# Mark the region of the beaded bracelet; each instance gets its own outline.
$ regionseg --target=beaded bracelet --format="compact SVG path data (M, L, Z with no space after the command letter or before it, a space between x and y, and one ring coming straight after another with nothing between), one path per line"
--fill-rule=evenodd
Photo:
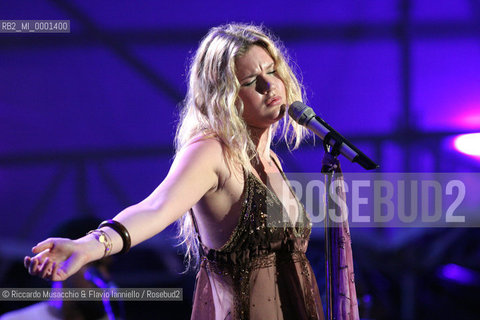
M111 251L113 246L112 242L108 234L102 230L95 229L88 232L87 235L92 234L93 234L98 241L104 245L105 249L102 259L108 255Z
M114 220L106 220L101 223L98 228L99 229L103 227L109 227L116 231L121 237L123 242L123 246L121 252L120 250L120 254L124 254L124 253L128 252L131 246L131 240L130 235L127 229L120 223Z

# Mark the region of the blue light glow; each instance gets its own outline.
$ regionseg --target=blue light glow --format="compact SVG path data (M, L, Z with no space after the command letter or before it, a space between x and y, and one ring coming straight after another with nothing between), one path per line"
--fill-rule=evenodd
M480 277L478 273L473 270L460 266L456 264L447 264L441 268L439 272L439 276L444 279L453 281L460 284L467 285L477 285L480 281Z

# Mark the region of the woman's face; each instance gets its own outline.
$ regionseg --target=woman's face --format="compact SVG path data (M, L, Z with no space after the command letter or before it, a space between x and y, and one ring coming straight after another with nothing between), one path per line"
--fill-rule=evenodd
M282 80L277 76L276 67L272 58L264 48L254 45L242 56L236 59L236 76L241 85L239 95L244 105L243 118L249 126L260 128L267 128L272 124L279 120L283 117L286 107L286 94L285 87Z

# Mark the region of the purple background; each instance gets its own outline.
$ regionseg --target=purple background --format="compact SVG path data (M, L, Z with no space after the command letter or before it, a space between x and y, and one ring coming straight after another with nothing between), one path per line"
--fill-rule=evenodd
M0 237L1 251L0 278L5 277L13 265L22 259L32 245L48 236L57 223L82 215L110 218L127 205L140 201L158 185L168 170L173 154L172 144L179 105L184 95L187 60L210 27L232 21L262 23L281 38L301 72L311 106L330 124L381 165L380 170L394 172L479 172L480 160L459 153L451 147L451 138L460 133L480 132L480 3L474 0L296 1L79 1L54 0L50 1L0 1L0 19L71 19L71 34L0 34ZM465 310L457 319L470 318L474 303L469 292L480 285L478 246L459 252L455 247L475 243L477 230L383 230L353 231L358 288L362 318L378 319L450 318L450 312ZM169 286L172 280L185 291L186 299L192 288L192 276L176 277L182 267L171 228L135 249L138 253L123 257L120 264L126 265L136 257L135 271L117 270L117 281L122 285ZM306 146L290 155L280 144L276 149L283 159L286 171L317 172L322 155L321 147ZM315 231L310 252L320 284L323 277L321 232ZM435 271L452 262L474 272L470 282L456 281L451 267L448 275ZM359 172L361 168L342 159L343 170ZM169 310L176 305L163 304L152 310ZM425 253L435 256L426 262ZM153 257L157 264L146 261Z

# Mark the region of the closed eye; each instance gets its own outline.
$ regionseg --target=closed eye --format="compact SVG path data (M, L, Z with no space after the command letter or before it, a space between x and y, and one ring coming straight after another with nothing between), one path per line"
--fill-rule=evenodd
M256 78L251 81L243 84L241 85L245 87L251 86L256 82ZM277 70L273 70L269 72L266 73L270 75L276 74Z
M247 87L252 85L256 82L256 78L250 82L242 84L242 86Z

